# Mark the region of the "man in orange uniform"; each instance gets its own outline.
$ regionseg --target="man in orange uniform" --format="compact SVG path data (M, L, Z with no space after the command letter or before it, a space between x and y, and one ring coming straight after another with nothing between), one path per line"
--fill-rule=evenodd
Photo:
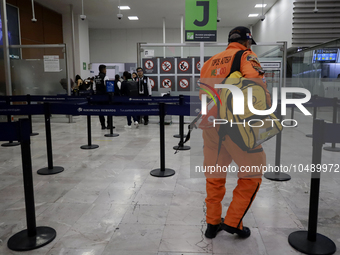
M233 192L233 199L228 209L225 219L221 219L222 209L221 202L225 194L226 172L206 172L206 186L207 196L205 200L207 208L206 219L208 226L205 235L208 238L214 238L221 229L233 234L236 233L241 237L246 238L250 236L250 229L244 226L242 222L244 216L250 207L259 189L262 179L262 171L250 172L240 171L241 167L250 166L262 166L266 165L266 156L261 145L248 152L242 150L226 135L223 140L219 155L218 151L219 137L218 132L220 124L215 127L203 130L204 150L204 166L209 170L208 166L216 166L216 161L218 166L228 166L233 160L239 166L238 177L238 183ZM265 88L267 95L267 104L271 106L269 91L268 93L263 71L256 54L250 48L251 44L256 44L252 37L249 29L245 27L237 27L230 31L228 40L229 44L226 50L214 56L207 61L202 68L201 73L201 81L212 84L221 83L229 73L236 53L241 50L245 51L242 55L240 66L240 71L244 77L253 80Z

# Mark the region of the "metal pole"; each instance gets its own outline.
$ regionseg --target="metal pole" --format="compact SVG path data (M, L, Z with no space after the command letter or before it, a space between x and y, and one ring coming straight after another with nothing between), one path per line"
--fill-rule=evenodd
M91 146L92 145L91 132L91 116L89 115L87 115L87 121L88 137L88 146Z
M23 174L24 188L25 200L26 216L27 228L28 236L31 237L37 235L36 228L35 208L34 197L34 192L32 172L31 154L30 145L30 139L26 137L22 137L20 143L21 141L22 160ZM24 133L23 129L24 125L23 124L28 120L19 120L20 129L20 133Z
M163 16L163 41L164 45L165 43L166 38L165 40L166 33L165 28L165 19ZM163 48L163 57L165 58L166 57L165 48L164 46Z
M6 95L11 97L12 93L12 89L11 78L10 67L9 48L8 34L7 27L7 17L6 4L6 0L0 0L1 2L1 12L2 32L3 47L4 61L5 74L6 88Z
M201 71L204 63L204 42L200 42L200 65Z
M75 36L74 19L73 6L71 3L70 7L71 17L71 27L72 31L71 35L72 45L72 54L73 70L73 77L75 77L76 68L75 63Z
M184 42L184 33L183 22L184 24L183 18L184 20L183 15L181 15L181 44L185 43ZM181 47L181 57L182 59L184 54L183 51L183 47Z
M337 98L333 98L333 104L334 102L333 109L333 124L336 124L337 122L337 107L338 109L337 104ZM335 143L332 143L332 148L335 148Z
M165 107L164 103L160 103L160 140L160 169L163 173L165 170L165 132L164 127L165 111Z
M46 139L47 153L48 165L48 169L53 169L53 163L52 146L51 131L50 118L51 114L50 113L50 107L49 103L44 103L45 113L45 123Z

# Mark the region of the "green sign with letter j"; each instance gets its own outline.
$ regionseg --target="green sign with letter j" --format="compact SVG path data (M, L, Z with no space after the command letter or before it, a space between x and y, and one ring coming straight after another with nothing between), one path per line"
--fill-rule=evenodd
M187 42L194 41L216 41L217 19L217 0L186 0L185 5L186 10L185 11L185 39Z

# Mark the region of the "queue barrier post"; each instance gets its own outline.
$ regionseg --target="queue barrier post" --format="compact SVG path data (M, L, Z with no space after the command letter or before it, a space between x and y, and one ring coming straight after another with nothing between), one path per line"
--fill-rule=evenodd
M291 176L285 173L281 172L281 170L273 172L266 172L264 175L265 178L274 181L289 181L291 178ZM276 137L276 141L275 160L275 166L280 169L281 150L282 132L280 132ZM280 122L282 122L281 105L282 104L278 104L277 113L279 117Z
M27 229L21 231L17 233L10 237L7 243L8 248L15 251L26 251L36 249L46 245L55 239L56 235L56 231L53 228L44 226L40 227L36 227L35 207L34 198L34 193L32 171L31 153L30 144L30 128L29 130L30 123L29 119L19 119L18 125L19 127L18 138L20 142L21 146L21 152L23 172L24 188L25 203L26 217Z
M99 147L99 145L93 144L92 145L91 130L91 115L87 115L87 123L88 143L87 145L83 145L79 148L84 149L95 149Z
M175 174L175 172L173 169L165 168L165 136L164 125L165 125L164 121L165 117L165 104L163 103L159 103L159 107L160 127L160 168L152 170L150 173L152 176L159 177L167 177L171 176Z
M33 136L39 135L39 133L35 133L33 132L32 121L32 116L30 113L28 116L30 123L30 133L31 131L30 135ZM31 105L31 98L30 94L27 94L27 104L30 105Z
M50 104L45 102L44 105L45 128L46 134L46 141L47 153L48 167L43 168L38 170L37 173L41 175L50 175L59 173L64 171L64 168L59 166L53 166L53 161L52 146L51 129L50 116L51 118L50 108Z
M113 133L113 116L111 115L108 116L108 121L110 129L110 133L108 134L103 135L106 137L117 137L120 135L116 133ZM109 105L112 105L112 95L110 95L109 98Z
M8 143L4 143L0 145L4 147L9 147L16 146L20 145L20 142L9 141ZM6 103L9 107L10 105L10 97L7 97L6 99ZM7 122L10 123L11 123L11 115L7 115Z
M88 143L87 145L83 145L79 148L84 149L95 149L99 147L99 145L92 144L91 129L91 115L87 115L87 123ZM90 103L90 98L89 96L87 97L88 103L89 105Z
M303 253L313 255L326 255L335 253L336 249L336 245L332 240L325 236L317 233L318 205L319 200L320 180L321 171L313 171L311 175L310 197L309 214L308 227L308 231L296 231L290 234L288 238L288 241L291 246L297 250ZM313 147L312 164L316 166L321 164L322 151L322 147L325 142L325 124L324 120L315 120L313 123L313 131L319 135L313 137ZM338 140L340 142L340 135Z
M313 108L313 121L316 119L317 115L317 108L315 105ZM313 138L313 131L312 129L312 134L307 134L306 137L311 138ZM317 95L313 95L312 100L314 99L314 100L318 98L318 97Z
M333 98L333 124L336 124L337 122L337 116L338 112L337 114L338 106L338 100L337 98ZM338 147L336 147L335 142L334 144L333 142L331 147L324 147L323 149L327 151L340 152L340 148Z
M182 115L180 115L180 121L179 126L180 134L180 141L178 145L173 147L173 149L177 151L178 150L190 150L190 146L188 146L184 145L184 116ZM179 103L182 107L184 104L184 97L183 95L179 95Z

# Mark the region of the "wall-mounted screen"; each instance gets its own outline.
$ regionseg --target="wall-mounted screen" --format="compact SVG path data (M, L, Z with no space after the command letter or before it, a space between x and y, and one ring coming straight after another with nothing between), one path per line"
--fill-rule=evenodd
M313 62L324 62L333 63L337 62L337 61L339 54L338 55L339 51L338 49L317 49L319 50L315 50L313 56Z

